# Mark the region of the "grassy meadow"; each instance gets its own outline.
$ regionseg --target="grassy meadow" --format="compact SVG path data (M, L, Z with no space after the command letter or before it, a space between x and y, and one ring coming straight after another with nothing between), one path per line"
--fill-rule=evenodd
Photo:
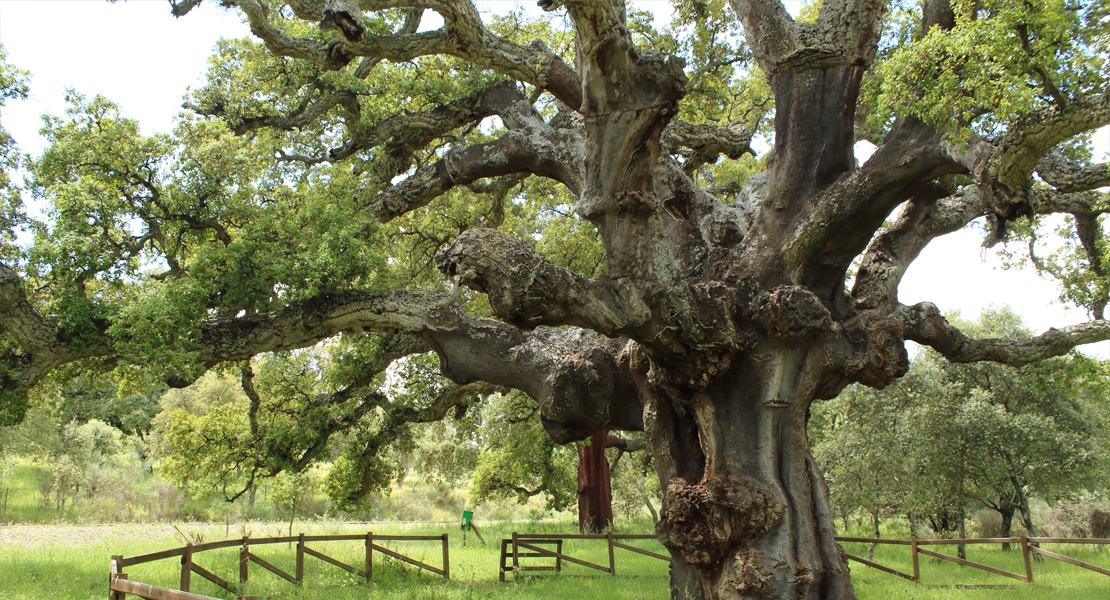
M359 533L428 535L450 532L451 581L376 553L374 580L371 584L312 557L305 558L305 585L301 589L252 564L248 593L276 598L344 600L348 598L429 599L460 600L496 598L533 600L562 599L664 600L669 597L667 567L661 560L617 550L617 578L565 562L563 573L508 574L506 583L497 581L499 540L517 531L545 533L574 532L570 523L489 524L481 530L489 545L482 545L471 533L464 548L459 530L446 524L358 524L319 522L294 525L294 531L309 534ZM0 526L0 598L7 600L102 599L105 594L109 559L112 554L134 555L183 545L183 534L200 543L248 534L254 537L285 535L287 523L246 522L234 526L190 524L184 526L131 524L92 526ZM1054 600L1110 598L1110 578L1053 560L1034 564L1035 582L1032 586L974 569L921 557L922 584L915 584L859 564L852 565L856 589L862 600L976 600L1020 598ZM175 558L126 568L131 579L164 587L177 587L180 561ZM968 559L1015 572L1023 572L1021 551L1003 552L996 547L968 546ZM196 563L230 581L238 578L238 549L230 548L195 555ZM441 552L438 542L386 542L382 544L439 567ZM326 542L312 545L318 550L357 566L364 559L360 542ZM606 545L600 541L566 541L563 552L602 564L608 562ZM293 570L295 549L280 543L252 548L253 552L288 572ZM908 546L879 546L875 561L907 572L911 570ZM1051 549L1088 562L1110 567L1110 552L1087 547L1055 545ZM224 598L231 596L194 573L192 592ZM846 544L848 553L866 555L865 544ZM951 587L955 584L987 584L1001 587L971 589ZM644 548L660 550L655 541L639 542ZM954 554L955 547L942 547L941 551ZM644 533L645 527L620 533Z
M305 506L293 527L293 533L317 534L358 533L430 535L450 533L451 581L377 553L372 584L309 556L305 560L305 586L297 587L253 564L247 593L272 598L335 600L372 598L430 600L510 599L537 600L664 600L669 598L667 565L660 560L617 549L617 578L567 562L562 573L525 572L498 582L499 540L514 531L533 533L576 533L575 514L547 512L539 501L480 505L477 515L487 546L470 533L465 547L454 519L469 502L466 489L447 489L410 476L400 488L376 500L371 523L341 523L319 513L320 498ZM110 556L117 554L129 556L182 546L187 538L197 544L231 538L287 536L289 526L260 493L257 507L185 500L158 478L148 478L135 488L105 485L105 492L74 502L61 511L45 509L33 466L20 463L7 487L7 511L0 526L0 600L77 600L105 598ZM1030 585L974 569L921 556L922 584L915 584L857 563L851 563L856 590L862 600L997 600L1013 598L1055 600L1110 599L1110 578L1050 559L1034 565L1035 584ZM125 568L132 580L176 589L179 581L179 558ZM1023 573L1021 550L1003 553L998 547L968 546L968 559L1013 572ZM197 554L195 563L230 581L238 580L238 549L230 548ZM440 542L383 542L385 546L437 567L441 564ZM362 542L326 542L309 546L355 566L363 562ZM602 541L565 541L564 552L599 564L608 564L607 546ZM295 549L288 544L256 546L251 551L288 572L293 570ZM1110 552L1087 546L1052 545L1049 549L1110 569ZM875 561L905 572L912 571L908 546L878 546ZM232 596L194 573L192 592L223 598ZM618 524L617 533L646 533L653 530L647 518ZM895 520L884 522L883 537L905 538L906 524ZM846 552L866 557L866 544L845 544ZM849 535L868 536L861 523L847 523ZM82 524L91 517L117 521L113 524ZM655 541L633 543L662 553ZM958 584L999 586L971 589L952 587ZM954 546L929 548L954 555ZM216 523L197 522L203 518L223 521Z

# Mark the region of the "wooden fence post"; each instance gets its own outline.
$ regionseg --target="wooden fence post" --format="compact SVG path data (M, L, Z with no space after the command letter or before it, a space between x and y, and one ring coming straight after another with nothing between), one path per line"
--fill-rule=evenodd
M366 578L368 583L372 580L373 570L373 561L372 557L373 545L373 535L372 531L366 534L366 540L365 545L366 553L365 558Z
M616 575L615 566L615 561L613 541L613 534L610 530L607 534L607 538L609 559L609 565L610 573L613 577Z
M1026 582L1033 583L1033 574L1031 560L1031 553L1027 536L1023 535L1021 538L1021 542L1026 576Z
M443 569L445 579L450 579L450 570L449 547L448 533L444 533L442 536L442 547Z
M192 568L192 543L188 541L181 561L182 566L181 571L180 584L179 588L181 591L188 592L190 588L190 583Z
M110 577L109 600L124 600L126 595L121 592L116 592L111 589L111 585L116 578L126 579L128 575L118 572L119 566L121 564L123 557L122 555L113 555L111 559L113 567Z
M240 554L239 561L239 578L240 584L247 584L249 577L249 543L248 536L243 536L243 543Z
M910 541L913 572L913 578L915 582L919 583L920 581L919 558L918 551L918 540L913 536Z
M518 534L515 530L512 535L513 555L513 566L514 574L519 568L519 561L518 538Z
M303 584L304 554L304 534L300 533L298 537L298 541L296 558L295 577L297 584Z

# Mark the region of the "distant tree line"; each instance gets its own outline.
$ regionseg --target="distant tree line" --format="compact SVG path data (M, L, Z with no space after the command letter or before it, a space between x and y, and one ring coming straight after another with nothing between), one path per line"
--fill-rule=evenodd
M813 453L826 472L836 513L847 523L852 516L868 521L868 533L881 538L880 525L891 518L906 519L913 535L965 536L970 514L984 509L997 514L1001 522L1000 536L1011 537L1016 517L1030 537L1038 534L1037 519L1030 505L1035 498L1050 504L1106 491L1108 365L1077 352L1018 368L991 363L957 364L948 362L931 350L921 351L907 376L882 391L854 386L834 400L815 405L809 427ZM977 323L960 322L960 327L977 336L1016 340L1032 337L1018 316L1005 307L986 310Z

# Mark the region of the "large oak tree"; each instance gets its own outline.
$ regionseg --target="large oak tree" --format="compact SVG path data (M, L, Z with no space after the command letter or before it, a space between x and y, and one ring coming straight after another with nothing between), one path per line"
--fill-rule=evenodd
M682 27L665 39L645 29L620 0L544 0L540 6L566 15L566 31L524 23L486 24L471 0L223 0L242 14L263 46L232 42L188 107L203 116L178 134L193 141L185 151L168 151L156 137L125 150L126 131L90 156L89 144L65 143L72 131L103 135L105 110L93 103L51 126L53 149L38 162L39 188L59 206L53 241L31 256L25 270L0 265L4 401L18 411L23 392L65 364L144 362L167 371L169 384L186 384L207 367L365 331L416 337L438 354L446 378L519 389L538 401L544 425L556 440L584 439L600 429L646 430L665 495L657 534L672 554L672 591L677 598L853 598L846 562L835 542L826 486L807 448L806 421L812 401L834 397L852 381L882 388L907 372L906 340L930 346L951 361L1024 364L1110 337L1110 324L1098 319L1024 340L970 339L946 321L934 304L902 305L896 292L906 269L929 242L984 216L996 242L1023 216L1070 212L1093 274L1102 274L1101 186L1110 183L1110 171L1083 154L1083 136L1110 122L1110 98L1106 93L1107 7L1038 0L892 6L873 0L826 0L805 19L794 19L778 0L680 3ZM549 195L568 194L604 247L605 271L594 276L551 261L527 232L505 227L506 193L526 176L556 183ZM460 224L448 239L401 227L440 248L438 267L451 285L437 289L376 279L391 263L360 253L358 244L382 235L391 221L415 218L430 205L443 212L470 193L495 199L486 215ZM715 184L713 162L749 153L764 89L773 97L773 146L762 173L739 188ZM271 143L280 165L265 173L252 170L259 144ZM852 148L862 138L878 146L861 166ZM308 250L313 258L281 271L271 266ZM437 30L419 27L426 9L443 18ZM201 0L181 0L172 9L183 16ZM482 297L495 318L480 318Z

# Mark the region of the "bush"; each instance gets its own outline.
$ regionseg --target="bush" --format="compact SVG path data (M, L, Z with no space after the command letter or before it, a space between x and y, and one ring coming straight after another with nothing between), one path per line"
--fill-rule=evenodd
M1087 496L1075 500L1059 503L1055 506L1044 511L1040 517L1040 532L1047 537L1101 537L1094 531L1096 521L1102 526L1102 522L1095 518L1096 513L1107 514L1104 512L1108 507L1106 501L1093 497Z

